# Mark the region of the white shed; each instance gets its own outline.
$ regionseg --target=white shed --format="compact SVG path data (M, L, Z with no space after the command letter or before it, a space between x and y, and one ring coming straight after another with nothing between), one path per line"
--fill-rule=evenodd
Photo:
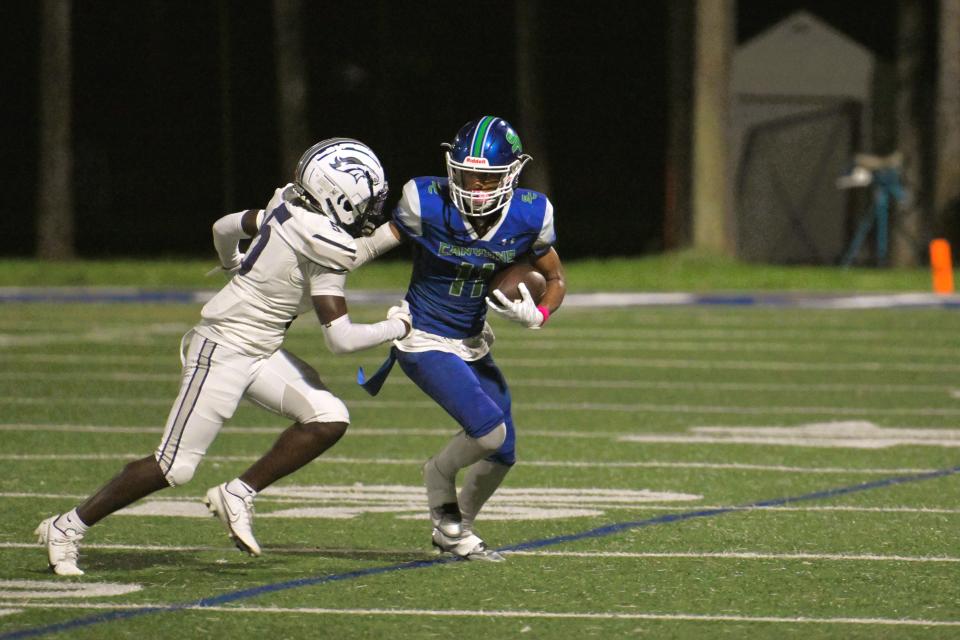
M870 51L808 12L799 11L740 46L734 54L731 83L731 162L735 185L738 254L747 260L787 263L833 263L842 255L848 237L847 193L836 190L834 180L847 169L854 152L869 150L871 98L873 90L874 56Z

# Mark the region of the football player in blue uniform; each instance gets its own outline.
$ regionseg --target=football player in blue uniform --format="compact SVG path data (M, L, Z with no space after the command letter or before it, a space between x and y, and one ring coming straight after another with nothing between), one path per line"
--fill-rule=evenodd
M412 276L405 299L412 318L412 329L390 352L407 375L457 421L463 430L424 464L423 471L433 529L432 542L439 550L469 559L502 560L474 531L474 521L485 502L491 497L515 462L515 435L509 387L489 352L494 338L486 319L488 309L532 329L539 329L559 307L565 294L564 272L554 244L553 206L544 194L516 187L520 173L530 156L523 153L520 138L506 120L486 115L463 126L446 148L447 177L422 177L407 181L392 220L414 247ZM511 302L498 291L489 291L489 283L497 273L516 262L529 262L546 277L546 291L538 306L521 283L521 300ZM455 481L461 469L466 469L458 498Z

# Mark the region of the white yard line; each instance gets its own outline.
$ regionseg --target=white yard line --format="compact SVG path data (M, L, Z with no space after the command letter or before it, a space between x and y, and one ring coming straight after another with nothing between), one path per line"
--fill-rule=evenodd
M751 415L850 415L945 416L960 416L960 408L890 408L823 406L791 406L787 405L771 406L702 405L643 403L608 403L586 402L553 403L541 402L520 402L515 401L514 405L530 410L570 412L577 410L621 412L658 413L697 413ZM365 406L359 403L368 403L372 406L379 406L376 400L366 401L352 401L353 406ZM404 407L407 403L403 401L386 401L395 403L395 408Z
M255 614L314 615L440 617L469 618L572 619L603 620L639 620L664 621L766 623L838 625L960 627L960 620L931 620L925 619L840 617L830 618L759 616L719 614L672 613L582 612L558 612L519 610L495 610L367 609L354 608L348 609L303 607L263 607L239 606L180 606L175 610ZM112 610L167 609L172 605L159 603L126 604L92 603L88 604L55 602L47 604L27 602L0 602L0 607L14 607L47 609Z
M529 378L519 377L509 381L512 387L559 389L600 389L722 391L767 392L790 392L801 393L813 391L842 393L847 392L888 394L895 393L915 394L926 393L956 397L960 392L958 385L912 384L896 384L804 383L798 382L780 383L724 382L707 381L695 382L625 379L602 379L578 380L551 378ZM153 382L177 382L181 376L176 373L103 372L89 371L82 374L83 380L105 380L124 383ZM13 380L18 381L33 380L44 381L77 380L78 374L74 372L38 372L0 371L0 380ZM349 385L355 382L355 375L342 376L324 376L325 380ZM390 380L390 384L412 386L413 382L403 376L396 376Z
M712 327L661 328L656 326L638 326L631 328L609 328L605 327L581 328L565 323L552 324L548 336L553 337L598 339L649 340L671 339L684 340L699 339L703 340L742 341L748 344L759 338L785 340L799 338L821 343L834 341L844 343L869 342L888 343L908 339L915 341L922 339L938 343L942 340L930 340L938 335L925 332L920 336L915 328L860 328L848 325L841 327L825 328L821 325L770 328L769 322L758 328L745 328L734 323L722 328ZM941 333L943 338L957 338L944 329Z
M819 317L807 323L778 324L776 328L770 328L770 322L752 323L749 317L707 318L709 326L666 327L662 324L673 323L674 319L666 319L661 323L655 322L639 323L629 328L597 326L582 327L574 320L550 325L549 337L600 339L649 340L673 339L684 340L694 339L751 342L759 338L781 340L799 338L821 343L829 341L844 342L893 342L907 338L914 340L924 339L934 343L939 335L947 339L956 338L956 334L948 329L930 331L926 327L920 335L914 327L864 327L851 323L849 317L832 324ZM105 334L109 332L164 334L178 336L186 332L191 325L180 323L150 325L137 321L100 324L96 331ZM58 319L56 328L43 334L54 336L72 335L77 336L89 334L90 328L88 321L68 322ZM7 322L0 320L0 331L13 337L36 335L34 330L25 328L22 322ZM288 337L293 340L312 340L316 335L312 328L295 328Z
M580 388L601 389L632 389L645 390L650 389L748 391L787 391L804 392L808 391L845 392L851 391L862 392L894 393L898 392L911 393L927 393L948 394L958 389L957 385L905 384L787 383L717 382L713 381L693 382L682 382L655 380L647 381L632 379L601 379L579 380L547 378L519 378L510 381L510 386L576 389Z
M569 351L611 351L615 353L634 352L692 351L697 352L743 353L748 350L752 354L778 352L865 354L874 357L879 354L904 356L911 358L922 356L947 358L944 346L910 346L890 345L891 340L877 340L878 344L866 344L862 342L840 341L826 342L811 334L811 340L758 340L759 336L745 337L738 342L721 335L711 340L689 340L690 336L675 336L671 339L663 335L652 338L636 335L624 336L624 339L597 339L596 334L587 339L556 339L563 337L551 332L551 338L528 341L502 339L499 348L511 352L550 350L558 354ZM113 345L122 344L124 348L140 347L161 348L170 342L169 336L141 335L132 330L125 332L48 333L15 335L0 333L0 349L75 344ZM175 335L180 336L184 331L177 331Z
M775 392L802 393L815 392L838 393L854 392L858 394L875 393L887 395L896 393L913 394L924 393L960 399L960 388L956 385L910 384L791 383L713 382L712 381L684 382L656 380L650 381L631 379L600 379L580 380L518 377L510 382L511 387L542 389L601 389L606 390L623 389L649 391L654 390L712 391ZM149 373L113 371L109 372L87 371L81 374L74 372L40 372L0 371L0 380L74 381L82 374L83 380L103 380L122 383L163 382L174 384L181 378L177 373ZM323 376L327 382L335 381L347 387L355 382L355 375L341 376ZM412 386L413 382L406 377L396 376L390 382L391 386L396 385Z
M74 372L28 371L1 371L0 380L24 381L28 380L51 381L60 381L64 380L73 381L80 379L85 380L103 380L119 382L175 382L180 379L179 373L150 373L115 371L104 372L94 371L86 371L81 374Z
M960 557L946 556L911 556L871 554L803 553L739 552L626 552L559 551L503 551L504 555L528 557L552 557L614 559L695 559L752 560L884 562L905 563L960 563ZM368 554L374 556L418 554L432 555L426 548L395 548L371 549L311 547L293 548L266 549L269 554L316 555ZM84 543L82 548L97 550L174 552L192 553L211 552L233 552L233 548L222 545L158 545L99 543ZM12 543L2 542L0 549L38 549L40 545L33 543Z
M321 555L325 554L338 555L348 554L377 556L422 554L426 556L433 554L427 547L413 548L390 548L374 549L305 547L299 548L286 547L273 549L268 547L267 552L271 554L284 555ZM236 551L234 547L226 545L167 545L92 543L84 542L81 547L85 550L140 551L197 553L208 552L226 553L233 555ZM18 543L0 542L0 549L43 549L38 543Z
M818 422L788 426L778 425L744 427L740 426L692 426L681 432L652 432L643 430L615 432L539 429L524 429L524 437L541 437L553 439L588 439L650 444L705 445L794 446L828 448L878 449L904 445L949 448L960 446L960 429L924 427L882 427L866 420ZM124 427L118 426L20 424L0 424L0 431L71 433L137 433L157 435L160 427ZM351 430L352 437L413 436L448 437L456 431L451 428L357 428ZM539 463L560 466L643 466L653 461L611 461L606 463L598 461L556 461ZM223 427L222 433L245 435L277 434L282 427ZM739 469L773 469L773 467L757 466L741 463L728 463L720 468ZM716 463L687 462L688 465L706 464L708 468ZM803 467L782 467L778 470L799 470ZM844 468L837 473L848 472Z
M181 336L189 329L189 325L175 324L151 324L129 323L108 328L101 326L87 327L79 331L46 331L7 333L0 333L0 347L41 346L69 343L90 344L104 344L143 345L152 346L162 344L173 336Z
M942 563L960 563L960 557L940 556L907 556L872 554L836 554L745 552L586 552L564 551L510 551L504 552L512 556L562 557L583 558L684 559L723 559L746 560L789 560L812 561L844 561Z
M895 506L891 507L869 507L840 505L834 506L821 505L744 507L733 505L698 505L696 509L709 511L716 510L734 510L744 512L801 512L805 513L834 512L893 514L946 515L960 515L960 508L914 507ZM0 492L0 499L17 499L82 500L86 499L88 495L78 494L59 494L28 492ZM267 492L258 496L258 502L269 503L291 503L300 504L313 501L309 498L276 497ZM629 506L629 510L634 512L657 511L677 511L682 507L675 505L642 504ZM201 495L178 495L172 496L153 495L148 500L158 502L166 502L201 501ZM344 503L360 503L347 499L338 501ZM615 505L607 504L603 508L615 508Z
M794 341L790 342L762 341L756 340L738 343L723 342L665 340L647 341L636 339L627 341L611 340L548 340L538 339L524 342L508 342L498 345L501 352L536 351L550 351L556 354L585 351L601 352L610 351L615 353L676 351L762 354L775 352L802 353L817 353L876 356L881 355L900 355L909 358L926 357L950 359L945 347L928 347L851 344Z
M529 467L580 468L652 468L726 470L811 474L867 475L899 475L927 473L935 470L927 468L854 468L832 467L804 467L780 465L765 465L733 463L655 461L558 461L524 460L522 464ZM142 458L145 453L121 453L57 454L0 454L0 460L19 461L122 461ZM393 465L406 466L423 464L421 459L371 458L359 458L335 456L324 456L317 459L314 463L372 465ZM258 459L259 455L241 455L237 456L211 455L204 458L211 462L251 462Z
M960 416L960 408L887 408L865 407L768 405L760 406L667 404L651 403L557 402L524 402L514 401L514 407L528 410L568 412L573 411L587 411L637 413L688 413L748 415L813 415L872 416L876 415L897 416L936 416L949 417ZM82 396L0 396L0 404L13 405L83 404L127 406L168 406L173 401L169 398L140 397ZM436 403L430 400L360 400L350 400L351 406L374 410L417 409L437 408Z
M120 406L170 406L175 398L122 397L100 396L58 396L0 396L0 404L15 405L73 404L115 405Z
M144 426L109 426L93 425L18 423L16 424L0 424L0 431L29 432L111 433L133 433L152 434L158 436L162 433L162 425ZM348 430L354 436L374 437L389 436L433 436L448 437L456 433L456 428L451 426L430 428L371 428L353 427ZM616 439L630 432L576 431L561 431L557 432L550 430L524 429L524 435L534 437L540 436L554 438L595 439ZM267 426L222 427L220 433L257 435L266 434L279 434L287 425Z
M960 372L960 365L901 362L892 363L875 361L857 362L809 362L752 360L672 359L587 357L576 357L576 363L580 366L604 366L636 369L651 368L682 369L785 371L823 371L827 372L844 371L882 372L900 371L913 372L949 373ZM502 365L520 368L557 368L557 358L521 358L497 357L497 362Z
M803 362L730 359L726 360L670 358L646 358L574 357L578 365L616 367L634 369L683 369L835 372L839 371L888 372L896 371L907 372L952 373L960 372L960 365L948 363L885 362L875 361L845 362ZM50 364L107 364L113 366L124 364L156 365L176 362L175 350L167 356L154 356L119 354L54 354L17 351L19 352L0 352L0 363L20 363L24 362ZM497 357L497 361L500 365L518 368L539 368L556 369L557 358L539 358ZM326 369L351 369L356 365L327 362Z
M176 361L176 352L172 351L167 358L154 356L119 354L108 355L94 354L39 353L18 351L16 352L0 352L0 363L20 363L24 362L44 364L104 364L115 366L122 364L137 365L151 365L170 364L174 370L179 370L179 364L172 366Z
M0 432L8 431L21 432L92 433L153 434L159 436L163 430L163 425L145 426L111 426L87 425L11 424L0 424ZM243 427L223 427L219 433L249 434L253 435L270 434L279 434L286 426L279 426L273 427L261 427L257 426ZM430 430L426 433L414 433L410 435L449 435L454 431L450 429L443 430ZM384 433L371 435L391 435L397 430L390 430L389 434Z
M837 331L869 331L901 333L915 336L918 330L909 318L911 314L898 311L874 313L848 313L831 310L819 310L807 309L803 311L785 308L760 310L755 308L743 313L733 307L724 308L720 313L716 307L700 307L674 309L672 313L665 313L661 310L636 309L613 314L605 314L587 309L572 309L570 317L564 316L564 324L558 323L557 327L585 330L615 328L622 331L624 324L639 328L660 328L674 330L679 326L697 330L710 329L749 330L755 328L762 330ZM927 335L935 334L956 337L955 333L948 328L931 328ZM876 316L882 316L882 322L876 322ZM906 317L906 322L898 322Z
M520 378L509 381L513 387L579 389L692 390L696 391L711 390L756 392L770 391L805 392L811 391L842 392L910 393L954 394L959 390L957 385L910 384L784 383L718 382L713 381L693 382L682 382L655 380L619 379L603 379L577 380L553 378ZM105 380L119 382L153 382L158 381L174 383L181 377L176 373L105 372L87 371L82 374L83 380ZM78 374L74 372L38 372L0 371L0 380L37 380L41 381L78 380ZM344 384L352 384L356 376L346 376L325 376L324 378ZM390 384L414 385L406 376L397 376L390 379Z

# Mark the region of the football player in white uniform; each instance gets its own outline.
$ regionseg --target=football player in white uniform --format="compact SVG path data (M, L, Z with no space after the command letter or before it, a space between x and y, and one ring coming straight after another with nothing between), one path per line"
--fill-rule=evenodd
M205 504L223 523L238 548L255 556L262 552L252 530L253 499L258 492L316 458L340 439L350 422L346 405L329 391L311 366L281 347L286 330L297 316L313 309L320 320L327 347L337 355L371 347L406 336L412 323L404 302L389 310L385 322L353 324L344 298L345 274L399 244L399 234L390 222L374 229L388 189L382 165L369 147L355 140L335 137L308 148L298 164L294 182L277 189L266 208L225 215L213 225L214 243L224 270L233 274L230 280L202 309L200 322L183 338L181 346L183 365L180 391L171 410L156 453L127 464L117 476L71 511L44 519L35 532L47 549L49 564L57 575L82 575L77 565L80 543L88 528L110 514L155 491L188 482L217 433L244 397L295 422L280 434L273 447L239 477L206 491ZM254 237L245 255L239 253L239 240Z

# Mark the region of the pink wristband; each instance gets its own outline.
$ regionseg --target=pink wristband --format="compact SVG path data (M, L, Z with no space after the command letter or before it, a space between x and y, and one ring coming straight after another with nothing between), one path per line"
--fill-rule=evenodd
M541 326L545 325L550 316L550 312L548 308L539 304L536 308L542 313L543 319L540 325Z

